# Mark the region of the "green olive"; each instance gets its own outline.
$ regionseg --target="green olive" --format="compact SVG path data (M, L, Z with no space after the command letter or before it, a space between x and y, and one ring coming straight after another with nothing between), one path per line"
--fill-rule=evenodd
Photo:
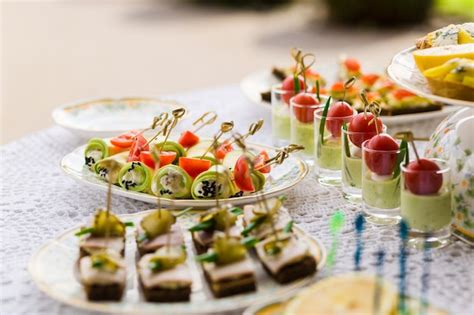
M225 231L226 228L230 228L233 224L234 225L237 219L237 216L230 212L229 211L228 207L225 207L218 211L214 214L215 226L215 230Z
M171 269L180 264L184 263L186 259L186 253L184 249L180 246L164 246L159 249L155 252L150 260L150 268L154 271L166 270Z
M100 252L92 255L91 256L92 267L95 268L108 271L111 272L115 272L119 267L119 265L111 256L104 252Z
M223 265L239 261L245 258L247 251L244 245L241 244L239 239L224 236L220 236L215 239L213 247L214 252L217 254L217 259L216 264Z
M93 226L94 230L92 233L93 236L125 236L125 225L114 214L110 213L103 209L99 209L95 215L94 220Z
M176 221L176 217L169 211L165 209L161 209L152 212L144 217L140 222L141 226L145 231L148 238L153 238L157 236L161 235L170 231L171 227Z

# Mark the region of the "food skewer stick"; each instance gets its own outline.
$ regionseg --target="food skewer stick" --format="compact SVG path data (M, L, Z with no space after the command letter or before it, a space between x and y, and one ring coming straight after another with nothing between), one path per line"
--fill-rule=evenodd
M215 147L219 139L223 134L228 132L232 130L234 126L234 122L232 121L228 121L230 122L223 122L220 127L219 131L217 133L214 137L214 139L210 146L208 147L204 153L200 158L201 159L203 159L209 151Z
M157 126L162 126L166 121L168 117L168 113L166 112L162 112L159 116L155 116L153 119L152 125L150 127L142 129L139 133L134 136L142 135L145 132L150 130L154 130Z
M381 111L381 107L379 102L375 101L373 101L365 107L364 108L364 112L365 114L367 110L368 111L371 113L372 113L373 117L369 123L368 124L368 125L375 124L376 134L378 135L380 132L378 125L376 122L377 119L380 115Z
M416 139L411 131L403 131L405 132L400 132L396 133L395 138L402 139L403 139L410 143L415 154L417 162L418 161L420 160L420 158L416 148L414 141Z
M415 141L429 141L429 138L425 137L415 137L413 133L410 131L399 131L401 132L397 132L394 136L394 138L399 139L404 139L408 141L411 141L408 139L411 139Z
M162 152L163 148L169 137L173 128L175 128L179 120L180 119L185 115L186 111L184 108L179 108L174 110L173 109L172 114L173 118L170 124L166 126L164 135L165 133L165 138L160 147L158 151L158 155Z
M216 170L215 175L215 198L216 206L218 209L219 205L219 178L218 169L218 165L216 162L215 166ZM217 142L217 137L215 134L214 139L212 144L212 148L214 152L214 156L216 152L218 147ZM226 237L227 235L227 230L226 232Z
M304 146L301 145L291 144L286 147L284 147L278 150L276 155L268 160L265 164L255 169L255 170L259 170L268 166L270 166L276 164L281 165L285 159L286 160L289 156L289 154L295 152L299 151L304 150Z
M172 121L168 119L161 124L162 128L151 138L149 139L145 145L145 146L148 145L160 135L163 133L165 133L166 134L168 127L171 125Z
M240 137L243 140L247 139L248 137L256 134L262 127L264 123L264 119L260 119L256 122L255 122L250 125L247 133L243 135L240 135ZM234 136L230 137L235 139L228 144L230 145L234 144L237 141L235 137Z
M210 125L215 122L218 116L214 111L210 111L205 113L193 122L192 125L196 127L192 132L196 134L199 130L208 125ZM209 116L210 117L206 120L204 119ZM199 124L197 127L195 126L198 124Z
M342 101L344 102L345 100L347 90L351 88L355 83L357 79L354 76L350 78L344 83L344 89ZM366 96L365 99L367 99Z

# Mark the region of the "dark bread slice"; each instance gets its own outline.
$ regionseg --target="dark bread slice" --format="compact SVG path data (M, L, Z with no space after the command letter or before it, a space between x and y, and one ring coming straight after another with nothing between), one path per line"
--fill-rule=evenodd
M152 288L146 288L143 283L139 276L139 284L142 292L146 300L150 302L177 302L190 301L191 287L180 288L176 289Z
M116 284L102 285L94 284L88 285L84 284L83 286L85 290L88 300L93 301L120 301L122 298L124 292L125 286L124 284Z
M314 274L316 271L316 261L314 257L310 256L306 256L303 260L288 265L279 270L278 274L273 274L266 266L262 261L261 263L268 274L274 278L277 282L281 284L285 284L310 275Z
M218 283L213 283L208 273L204 269L204 274L207 282L212 293L214 297L218 298L230 296L237 294L255 291L256 289L256 281L254 275L247 275L243 277L236 279L231 279L223 281L217 282L225 287L216 288L212 285ZM248 280L248 283L243 284L232 285L233 282L237 283L236 281Z

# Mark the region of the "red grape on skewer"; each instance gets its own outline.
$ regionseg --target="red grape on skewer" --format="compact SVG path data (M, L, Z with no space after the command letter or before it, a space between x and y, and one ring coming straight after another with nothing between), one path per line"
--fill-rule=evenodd
M376 135L366 142L365 147L370 150L365 151L365 159L367 167L373 172L378 175L383 176L391 175L396 165L397 161L397 151L399 147L398 143L389 135L384 133Z
M345 101L338 101L329 107L326 122L326 126L327 130L331 133L333 137L340 137L342 124L343 124L345 120L344 118L352 116L354 112L353 108Z
M283 81L281 89L289 93L284 93L282 97L284 101L288 106L289 102L289 101L295 94L294 76L290 75ZM298 75L299 87L300 87L299 91L304 92L306 88L305 83L302 77Z
M405 180L405 185L413 194L420 195L427 195L434 194L438 192L442 185L443 179L443 175L439 173L440 168L436 163L427 159L421 158L410 162L406 167L407 171L404 172Z
M383 125L381 120L378 116L376 119L372 113L359 113L353 117L349 125L348 129L352 134L349 135L351 142L355 145L360 148L363 142L371 138L376 135L378 131L382 131Z
M300 93L292 98L291 100L296 106L293 107L293 109L295 116L300 122L305 123L311 123L314 119L314 112L316 109L315 105L319 105L320 103L314 95L310 93Z

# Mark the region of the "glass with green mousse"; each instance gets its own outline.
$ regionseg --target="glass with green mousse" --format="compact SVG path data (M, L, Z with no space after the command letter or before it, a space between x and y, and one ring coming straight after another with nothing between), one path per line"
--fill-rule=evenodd
M279 146L283 146L289 144L290 138L290 110L289 101L295 94L294 90L286 90L282 89L282 84L276 84L272 86L271 95L272 123L272 136L274 145Z
M451 192L450 169L446 161L438 159L429 159L421 158L412 161L407 165L401 165L402 174L401 197L401 216L409 224L409 246L422 249L426 246L430 248L438 248L448 245L451 231L450 227L452 218L451 205L452 199Z

